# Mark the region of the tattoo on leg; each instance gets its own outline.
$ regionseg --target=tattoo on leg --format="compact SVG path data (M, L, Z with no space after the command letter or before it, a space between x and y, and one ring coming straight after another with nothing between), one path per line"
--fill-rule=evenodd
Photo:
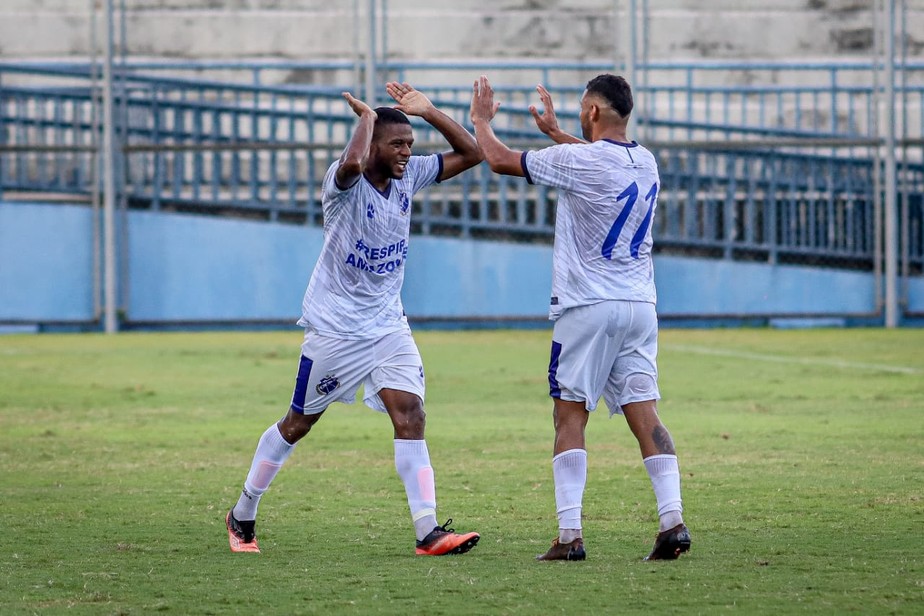
M671 436L665 427L663 425L655 428L652 432L652 438L659 454L675 455L675 451Z

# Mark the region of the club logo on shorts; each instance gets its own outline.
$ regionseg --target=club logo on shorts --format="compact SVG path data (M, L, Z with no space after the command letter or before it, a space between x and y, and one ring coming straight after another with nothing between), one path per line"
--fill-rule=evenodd
M339 387L340 385L339 379L333 375L327 375L319 381L316 387L316 390L319 395L326 395L331 393Z

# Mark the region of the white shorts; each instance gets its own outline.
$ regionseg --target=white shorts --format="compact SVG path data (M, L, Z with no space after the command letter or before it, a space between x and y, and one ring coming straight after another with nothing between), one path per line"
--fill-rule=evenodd
M342 339L321 335L310 329L306 329L293 396L290 409L301 414L316 414L322 412L333 402L353 403L360 385L364 386L364 403L376 411L387 412L377 392L384 388L400 390L417 395L423 403L425 395L425 382L422 361L416 344L409 330L393 332L380 338L359 340Z
M588 411L593 411L602 395L610 411L610 415L623 412L621 406L627 403L661 399L657 384L657 368L656 364L658 325L655 307L652 303L611 300L589 305L566 309L554 324L549 374L550 396L568 401L584 402Z

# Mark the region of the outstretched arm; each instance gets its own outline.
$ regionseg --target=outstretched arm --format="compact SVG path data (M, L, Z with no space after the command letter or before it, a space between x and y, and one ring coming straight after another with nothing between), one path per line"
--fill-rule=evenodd
M435 107L425 95L406 83L390 82L386 84L386 91L399 104L395 107L406 114L421 117L443 135L453 150L443 153L443 170L439 180L441 181L452 177L480 163L483 159L481 152L475 139L466 129Z
M529 110L533 117L539 130L558 144L569 143L586 143L585 141L565 132L560 129L550 93L540 83L536 89L539 94L544 110L542 114L539 113L535 105L530 105Z
M377 114L364 102L354 97L348 92L342 93L352 109L359 117L359 121L349 142L341 155L335 178L338 187L345 188L353 186L365 169Z
M475 137L482 152L492 171L507 175L524 176L521 161L522 152L509 149L496 135L491 125L491 121L494 117L500 104L495 102L493 98L493 91L486 76L481 76L474 84L470 113L475 132Z

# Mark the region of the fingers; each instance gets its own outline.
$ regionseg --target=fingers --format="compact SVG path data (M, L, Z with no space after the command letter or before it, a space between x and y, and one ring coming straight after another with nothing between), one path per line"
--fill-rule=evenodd
M485 75L481 75L475 82L474 87L474 91L476 95L484 96L493 95L493 90L488 79Z
M386 85L386 91L391 97L400 102L401 99L408 94L416 90L409 84L405 82L388 82Z
M493 90L486 76L483 75L473 82L473 91L470 109L472 120L483 119L489 122L494 118L501 104L493 99Z

